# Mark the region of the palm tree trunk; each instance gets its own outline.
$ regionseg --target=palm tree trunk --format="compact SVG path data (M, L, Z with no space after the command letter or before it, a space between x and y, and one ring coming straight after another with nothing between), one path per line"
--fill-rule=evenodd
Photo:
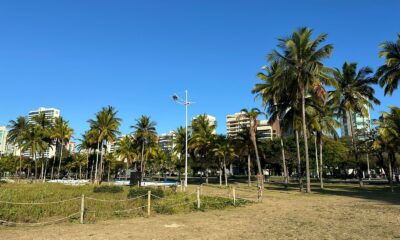
M224 155L223 163L224 171L225 185L226 186L228 186L228 179L226 169L226 158Z
M22 175L22 154L20 154L19 161L19 178L21 181Z
M280 139L281 147L282 159L284 174L284 179L285 187L287 187L288 183L288 174L286 165L285 154L284 145L282 137Z
M355 160L359 167L358 171L359 185L361 187L363 187L363 180L362 178L361 167L359 162L358 151L356 143L355 134L353 126L353 120L352 113L353 112L349 111L350 125L351 135L351 139L354 151Z
M107 179L108 177L108 183L110 183L110 168L111 164L108 164L108 174Z
M45 161L44 157L44 153L42 154L41 167L41 180L44 180L44 162L45 164L44 160Z
M61 165L63 153L63 148L64 144L62 140L61 142L60 157L59 161L58 172L58 178L60 178L61 174L60 176L61 172Z
M104 145L102 140L101 144L100 149L101 147L100 158L100 164L98 176L99 180L97 181L100 183L102 182L102 178L104 170L103 162L103 158L104 152L103 154L104 149L103 151Z
M97 183L97 177L99 157L100 145L100 141L98 141L97 144L96 156L95 169L94 179L94 183Z
M33 156L34 160L33 158L35 165L35 181L37 178L37 166L36 153L33 154L34 158Z
M82 166L83 165L79 164L79 179L82 179Z
M305 91L304 86L302 90L301 89L302 99L302 117L303 131L304 141L305 151L306 169L306 173L307 189L307 193L310 193L311 191L310 173L309 162L308 146L307 129L306 121L305 108Z
M318 179L319 177L319 171L318 156L318 152L317 141L317 137L315 134L314 139L315 154L316 168L316 173Z
M324 188L323 175L323 143L322 134L320 134L319 137L319 152L320 156L319 159L320 163L319 166L319 170L320 186L322 190Z
M143 167L144 169L144 141L142 142L141 157L141 167L140 171L142 172L141 175L141 182L143 182L143 178L144 172Z
M56 159L57 148L56 148L52 163L51 172L50 180L51 179L53 179L54 173L54 167Z
M389 176L389 182L391 190L391 192L394 192L393 183L393 178L392 163L394 155L394 153L389 153L388 156L388 160Z
M299 135L298 130L295 130L296 140L297 157L298 161L298 175L299 185L299 189L302 193L303 189L302 177L301 170L301 163L300 150L299 139Z
M248 171L248 186L251 186L251 168L250 163L251 165L251 161L250 152L247 157L247 163L248 167L247 165L248 169L247 169Z

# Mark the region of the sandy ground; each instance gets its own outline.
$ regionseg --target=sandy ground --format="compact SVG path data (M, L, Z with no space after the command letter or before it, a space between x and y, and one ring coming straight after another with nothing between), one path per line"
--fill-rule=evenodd
M330 194L304 194L293 191L287 191L273 190L265 193L263 202L242 207L204 212L197 212L186 214L153 216L149 218L138 218L113 220L90 224L63 223L56 225L37 227L28 227L0 228L0 239L5 240L18 239L22 240L29 239L110 239L114 240L131 239L250 239L400 239L400 205L395 201L389 201L385 199L367 198L363 195L354 195L340 194L334 191ZM238 190L238 194L245 195L245 191ZM208 189L203 189L206 194Z

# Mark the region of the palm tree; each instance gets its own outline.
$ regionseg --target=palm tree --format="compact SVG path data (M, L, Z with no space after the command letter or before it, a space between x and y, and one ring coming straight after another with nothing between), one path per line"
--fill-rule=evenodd
M38 129L41 135L43 140L47 143L46 148L41 153L42 158L41 161L41 175L40 175L42 180L45 181L46 175L46 173L45 169L47 169L47 159L45 159L45 153L51 146L53 139L52 141L51 134L51 130L53 122L53 119L48 118L45 114L44 112L40 112L39 114L32 117L32 122Z
M227 160L231 159L236 156L234 147L233 146L231 139L226 138L225 136L221 136L216 143L214 149L213 147L213 151L219 158L220 156L223 160L223 169L225 182L225 186L228 186L228 177L226 172L226 168L227 164L226 165Z
M65 121L62 117L59 117L55 119L54 125L52 129L52 138L56 141L56 147L58 142L61 146L60 151L59 162L57 174L58 178L60 177L61 165L63 155L63 151L64 147L69 141L73 134L73 129L69 127L68 122L69 121ZM54 155L57 155L57 146L56 149L56 154ZM52 168L52 176L53 174L53 166Z
M184 165L182 164L183 158L184 154L185 156L186 142L186 131L185 127L179 126L174 132L174 136L173 140L174 144L173 151L178 157L179 161L177 164L177 166L179 173L179 181L181 181L181 170ZM188 139L190 139L190 133L188 130Z
M21 151L25 151L29 150L35 164L35 179L37 179L37 160L36 158L37 154L44 154L44 153L49 146L48 142L43 138L43 133L39 126L33 124L29 124L29 126L27 130L22 137L24 140L21 146Z
M17 120L12 120L10 121L8 126L9 130L7 137L7 142L14 145L18 147L21 152L20 154L19 163L19 176L21 179L22 173L22 150L21 150L24 140L23 136L25 136L26 132L28 129L28 122L26 118L21 116L16 119Z
M257 167L258 171L258 175L262 176L262 169L257 146L257 142L256 135L257 135L258 119L257 121L258 116L263 115L265 115L257 108L253 108L249 110L245 109L240 110L245 114L245 116L249 118L250 122L249 131L254 150L256 157Z
M149 118L151 117L144 115L143 115L138 119L136 119L136 124L131 126L131 128L135 129L134 134L136 139L140 142L141 148L141 165L142 179L143 181L144 169L145 171L144 166L145 158L144 160L145 150L146 146L151 144L151 143L156 141L157 136L156 129L156 123Z
M364 67L357 71L357 63L349 63L345 62L341 71L337 69L332 73L337 83L337 87L335 91L331 92L332 96L338 107L337 110L338 115L343 117L345 119L348 117L350 121L350 131L354 154L356 162L358 163L359 159L358 151L356 141L356 136L357 134L354 128L354 123L353 119L355 114L360 114L367 117L369 108L373 109L373 104L380 104L380 102L374 95L375 91L370 85L376 84L377 80L372 75L372 69L368 67ZM360 185L362 185L361 168L359 173Z
M376 149L383 149L387 152L388 158L388 162L389 182L391 186L391 190L393 193L393 169L396 162L396 153L399 152L400 140L400 108L392 106L390 108L390 112L382 112L380 119L376 123L378 127L378 136L372 146Z
M295 94L293 97L301 96L302 124L304 140L305 150L307 186L307 192L311 192L310 177L307 133L306 110L306 96L315 82L321 81L325 83L329 83L330 78L327 73L328 69L323 65L322 61L330 56L333 49L332 45L328 44L321 47L319 46L327 39L327 34L319 34L313 41L311 38L313 30L309 28L303 27L292 33L291 37L279 39L278 48L282 51L273 50L268 56L269 61L274 62L279 62L285 67L281 74L286 76L290 71L291 79L291 85L294 86L299 94Z
M126 162L126 178L128 178L128 172L129 166L137 157L138 156L136 147L134 143L134 138L133 140L131 136L127 135L127 136L122 137L117 143L116 153L117 157L121 159Z
M387 95L387 94L392 95L394 91L398 88L398 83L400 79L400 34L397 35L398 38L396 42L387 41L381 44L382 49L379 54L380 58L385 58L385 64L378 68L376 75L378 77L380 86L384 87L384 94Z
M100 159L99 174L97 175L97 160L96 165L95 182L101 182L103 171L103 150L104 146L107 146L107 143L111 143L116 141L118 135L120 134L119 129L122 120L117 117L118 110L117 112L114 107L110 106L101 108L103 109L100 112L96 113L96 119L94 120L91 119L88 121L90 125L91 131L98 133L98 138L97 140L99 145L98 150L99 152L99 147L101 147L100 152Z
M249 127L245 126L242 127L243 130L239 131L239 132L236 137L235 140L237 143L239 149L246 157L247 155L247 168L248 182L248 186L251 186L251 150L253 147L253 145L250 133Z

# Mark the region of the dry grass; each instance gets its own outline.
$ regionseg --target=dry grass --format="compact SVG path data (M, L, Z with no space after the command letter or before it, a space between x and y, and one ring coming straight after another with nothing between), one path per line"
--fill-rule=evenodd
M312 194L299 193L294 187L286 189L278 185L268 185L262 203L254 204L239 208L229 208L225 210L215 210L203 212L194 212L167 216L163 215L147 218L132 218L120 220L109 220L94 224L88 224L82 225L70 223L34 228L0 228L1 234L1 239L393 239L400 238L400 189L396 188L396 193L390 193L386 187L375 186L367 186L362 191L356 185L334 185L328 184L325 191L317 191L317 186ZM237 194L247 198L256 197L255 188L248 189L245 185L237 184L236 188ZM228 194L229 190L206 186L202 188L203 194L217 195L222 194Z

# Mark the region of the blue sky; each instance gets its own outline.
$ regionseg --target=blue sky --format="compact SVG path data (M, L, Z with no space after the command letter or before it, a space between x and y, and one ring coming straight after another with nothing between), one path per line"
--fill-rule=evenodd
M259 103L250 92L252 87L257 81L256 74L266 62L264 56L276 46L276 39L289 34L301 26L313 27L316 33L329 33L328 42L335 46L332 57L324 63L330 67L341 67L344 61L357 61L361 67L367 65L375 69L384 61L378 58L379 44L386 40L395 40L399 27L398 10L400 6L400 1L267 1L159 0L125 1L79 0L19 1L0 1L0 82L1 90L0 125L41 106L58 108L74 129L77 137L88 128L87 120L104 106L111 105L117 108L123 121L121 129L124 133L130 132L129 126L142 114L150 115L158 124L158 132L165 132L184 124L184 108L171 100L172 93L182 94L188 88L191 99L196 102L190 109L189 116L206 113L216 116L218 121L218 132L225 133L225 116L246 107L258 107ZM377 96L383 103L372 112L372 117L377 117L380 110L386 110L388 105L399 105L400 89L391 97L384 97L381 89L376 87Z

